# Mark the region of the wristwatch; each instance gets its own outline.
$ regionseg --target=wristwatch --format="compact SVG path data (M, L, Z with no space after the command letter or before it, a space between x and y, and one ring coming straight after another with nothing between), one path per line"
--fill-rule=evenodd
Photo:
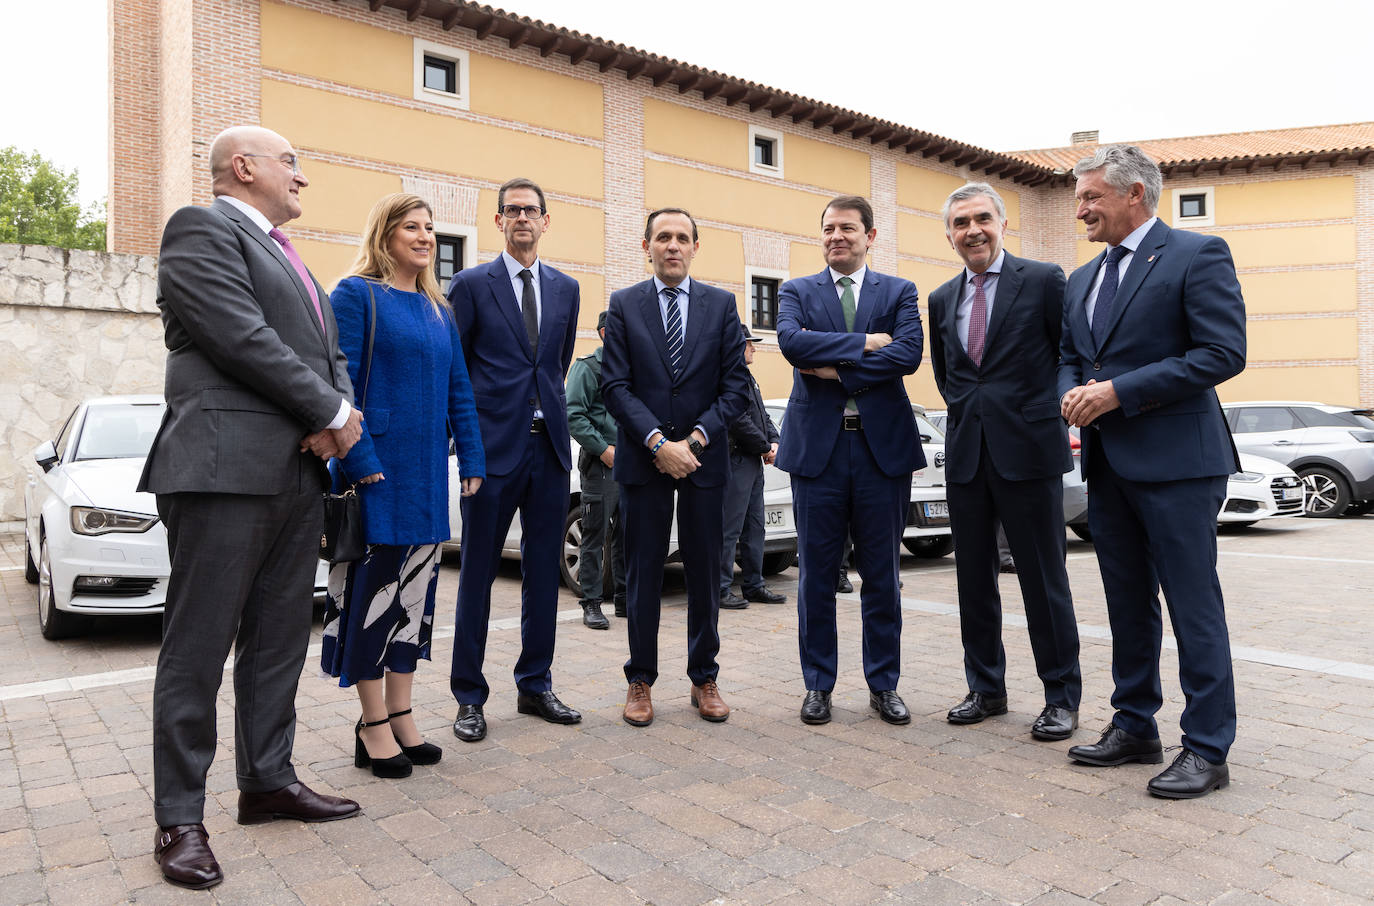
M692 454L699 459L702 455L704 451L703 445L693 437L688 440L688 447Z

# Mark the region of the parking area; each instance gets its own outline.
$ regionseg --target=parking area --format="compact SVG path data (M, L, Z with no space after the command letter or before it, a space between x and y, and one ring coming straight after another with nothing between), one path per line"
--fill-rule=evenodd
M976 904L1369 903L1374 893L1374 523L1374 515L1336 520L1284 519L1220 534L1220 568L1235 655L1240 724L1229 789L1195 802L1156 801L1143 792L1152 766L1095 769L1068 763L1064 743L1034 743L1027 732L1041 705L1014 576L1002 576L1012 713L969 728L948 725L943 713L964 694L952 558L904 558L903 695L914 716L909 727L888 726L869 710L859 662L858 594L840 597L841 669L832 724L806 728L796 717L802 694L793 603L721 613L721 690L734 711L726 724L706 724L687 706L685 600L678 567L668 572L654 725L639 731L622 723L624 623L600 633L583 628L575 599L564 590L554 688L585 720L568 728L517 715L510 673L518 648L518 563L506 564L495 591L486 673L493 686L487 740L468 746L452 738L447 672L458 571L454 560L442 569L433 663L421 665L414 698L421 728L446 750L443 762L402 781L381 781L351 765L355 695L318 676L315 647L301 679L296 757L305 782L361 801L363 817L324 825L236 825L230 694L220 696L221 749L212 770L206 823L227 880L196 895L164 885L152 860L150 713L159 623L146 617L104 622L86 637L51 643L39 635L33 586L24 581L22 536L0 535L0 903L224 902L228 903L729 904ZM1083 643L1084 701L1077 741L1091 740L1110 717L1110 639L1092 546L1069 537L1069 568ZM1179 709L1174 650L1166 633L1163 736L1176 745ZM795 601L794 568L770 581Z

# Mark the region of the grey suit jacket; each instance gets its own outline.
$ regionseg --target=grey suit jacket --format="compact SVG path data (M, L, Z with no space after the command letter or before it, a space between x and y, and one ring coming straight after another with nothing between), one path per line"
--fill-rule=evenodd
M308 293L278 245L233 206L219 199L209 208L187 206L174 213L164 231L160 254L157 297L168 350L165 381L166 411L138 488L155 493L198 492L271 495L302 490L302 470L323 466L315 456L298 452L302 436L327 426L337 416L341 401L353 397L345 359L338 347L336 323L324 289L316 284L324 318L323 332Z

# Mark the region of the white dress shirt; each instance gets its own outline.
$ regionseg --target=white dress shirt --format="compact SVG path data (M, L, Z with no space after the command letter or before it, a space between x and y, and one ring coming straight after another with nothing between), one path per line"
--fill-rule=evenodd
M1137 249L1145 236L1157 221L1158 216L1150 218L1130 233L1119 245L1128 251L1119 261L1117 267L1118 288L1124 277ZM1105 274L1105 267L1100 266L1092 284L1085 306L1087 321L1091 326L1097 299Z
M968 347L968 332L974 295L976 290L973 282L974 274L966 267L963 272L964 276L963 291L956 309L956 326L960 342L966 352ZM995 296L1001 270L1004 263L1005 253L1003 249L986 271L983 289L986 301L986 311L987 323L990 324L994 308Z
M523 302L524 282L519 274L527 268L503 249L501 256L507 270L516 302L516 312L523 325ZM540 287L540 262L537 258L529 267L532 277L531 284L533 288L536 306L536 332L542 323L542 295ZM536 408L533 414L534 419L544 419L543 408Z

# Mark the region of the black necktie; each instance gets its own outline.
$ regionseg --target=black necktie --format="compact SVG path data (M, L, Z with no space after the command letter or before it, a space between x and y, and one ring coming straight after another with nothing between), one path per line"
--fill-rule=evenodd
M1123 246L1115 246L1108 251L1103 268L1104 274L1095 305L1091 326L1091 330L1096 344L1100 346L1105 338L1112 310L1114 299L1117 293L1119 284L1118 264L1131 250Z
M518 273L523 282L521 306L526 335L533 355L537 357L538 337L539 332L537 306L533 283L532 272L528 269L523 269Z
M676 301L680 290L674 287L664 287L663 294L666 300L666 338L669 357L675 378L680 373L683 342L683 332L680 311Z

